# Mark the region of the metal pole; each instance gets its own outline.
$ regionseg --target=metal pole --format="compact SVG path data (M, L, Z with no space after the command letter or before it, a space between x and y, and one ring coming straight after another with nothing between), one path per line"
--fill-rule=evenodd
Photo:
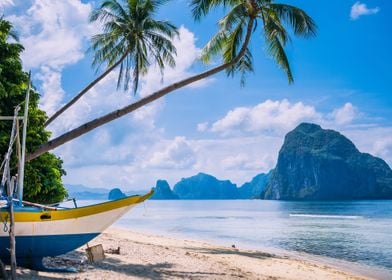
M26 141L27 127L28 117L29 101L31 86L31 71L29 72L28 83L28 87L26 97L24 115L23 125L22 142L22 148L20 162L20 169L18 177L18 192L19 204L22 205L23 196L24 180L24 169L25 163Z

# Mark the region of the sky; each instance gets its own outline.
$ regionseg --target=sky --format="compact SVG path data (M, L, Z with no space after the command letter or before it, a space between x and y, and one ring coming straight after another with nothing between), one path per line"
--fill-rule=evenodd
M63 177L65 184L80 184L91 187L120 187L124 190L143 190L153 187L157 179L167 179L171 187L182 178L204 172L240 185L258 174L273 169L285 134L302 122L318 123L324 128L335 129L352 140L359 150L381 157L392 167L392 55L392 1L388 0L328 0L310 1L288 0L284 2L295 5L306 11L318 25L317 37L310 39L292 38L292 42L286 48L296 82L290 86L283 72L266 53L260 31L255 33L250 43L255 65L255 72L249 75L245 86L241 87L238 77L231 78L222 73L179 90L122 118L97 129L54 150L55 154L62 158L67 175ZM104 70L91 67L92 53L88 51L91 36L100 32L100 26L88 22L88 16L100 1L54 0L0 0L0 14L13 23L25 48L22 58L25 71L31 70L34 84L41 95L40 107L50 115ZM192 19L188 1L173 0L160 8L155 18L169 20L178 26L180 36L173 41L177 49L176 68L166 68L163 78L153 65L142 79L140 91L136 94L116 90L117 71L113 72L49 127L55 137L96 117L122 107L165 86L220 63L217 57L211 65L203 65L198 59L201 50L217 30L217 22L224 13L223 9L214 10L210 15L198 22Z

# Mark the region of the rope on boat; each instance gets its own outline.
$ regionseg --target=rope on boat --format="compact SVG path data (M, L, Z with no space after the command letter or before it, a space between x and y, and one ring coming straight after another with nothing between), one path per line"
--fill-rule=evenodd
M1 214L0 216L0 221L3 225L3 230L4 232L8 232L9 228L7 223L8 219L8 214L6 217L5 222L3 219Z
M10 204L13 203L12 199L14 188L15 179L14 175L11 179L10 168L10 163L11 157L13 150L12 148L18 136L18 123L17 116L21 106L17 105L14 111L14 114L11 134L9 142L9 146L3 161L0 166L0 172L2 171L2 175L0 187L1 192L5 191L8 197L7 202L7 206L11 208ZM4 222L2 215L0 215L0 221L3 225L4 232L7 232L11 227L11 218L9 227L7 223L10 217L7 215ZM8 186L8 190L11 190L11 193L7 192L6 186Z
M7 152L1 165L0 171L3 170L3 173L1 181L1 188L5 190L6 184L11 184L10 168L9 164L11 159L11 157L13 150L12 148L17 138L17 133L18 135L17 128L17 116L21 106L17 105L14 111L14 115L11 134L10 138L9 145ZM8 196L12 196L12 194L8 194Z

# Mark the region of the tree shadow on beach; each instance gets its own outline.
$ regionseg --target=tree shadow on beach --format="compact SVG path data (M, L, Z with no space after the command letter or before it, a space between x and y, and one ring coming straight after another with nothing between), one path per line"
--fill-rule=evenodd
M125 263L117 259L112 258L108 257L104 261L97 265L97 268L111 271L115 271L130 276L137 276L150 279L168 279L177 277L178 278L212 278L220 276L230 276L224 273L219 273L200 271L182 271L174 269L174 264L165 262L161 263L149 264L135 264Z
M239 275L222 272L220 273L216 272L200 271L197 268L190 271L176 269L175 264L167 262L142 264L136 264L123 261L109 255L103 261L92 264L86 262L86 257L84 253L79 251L74 251L65 255L52 258L46 258L44 262L47 267L54 268L74 268L81 273L86 272L90 269L104 270L123 274L132 277L140 277L146 279L158 279L185 278L202 279L206 278L219 279L225 278L230 279L240 277ZM216 248L194 247L182 247L189 252L198 255L235 255L258 259L281 258L286 258L272 254L258 251L243 251L233 248ZM50 276L39 275L38 272L31 270L25 270L18 273L18 278L25 279L37 279L48 280L61 279L61 274ZM71 272L68 276L72 276Z
M56 277L54 276L47 276L39 275L39 273L38 271L30 270L25 270L21 271L18 271L17 274L17 279L27 279L31 280L35 279L44 280L55 280L64 279L60 275Z
M190 248L184 248L184 249L195 252L204 254L223 255L236 255L259 259L266 259L273 258L278 259L282 259L286 257L284 257L269 253L257 251L242 251L237 249L225 248L210 248L212 249L202 247L198 248L199 247L192 247Z

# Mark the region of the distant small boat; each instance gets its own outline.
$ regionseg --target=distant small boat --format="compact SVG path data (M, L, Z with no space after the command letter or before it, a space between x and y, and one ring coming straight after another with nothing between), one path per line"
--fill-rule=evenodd
M63 254L73 250L85 244L100 234L134 206L148 199L154 193L152 191L142 196L137 195L93 205L83 207L67 209L55 208L19 207L14 207L16 249L17 265L37 269L45 269L42 263L43 258L49 256L55 256ZM6 221L9 220L8 208L0 208L0 220L1 224L0 235L0 257L5 263L9 263L9 252L7 248L9 247L9 238Z

